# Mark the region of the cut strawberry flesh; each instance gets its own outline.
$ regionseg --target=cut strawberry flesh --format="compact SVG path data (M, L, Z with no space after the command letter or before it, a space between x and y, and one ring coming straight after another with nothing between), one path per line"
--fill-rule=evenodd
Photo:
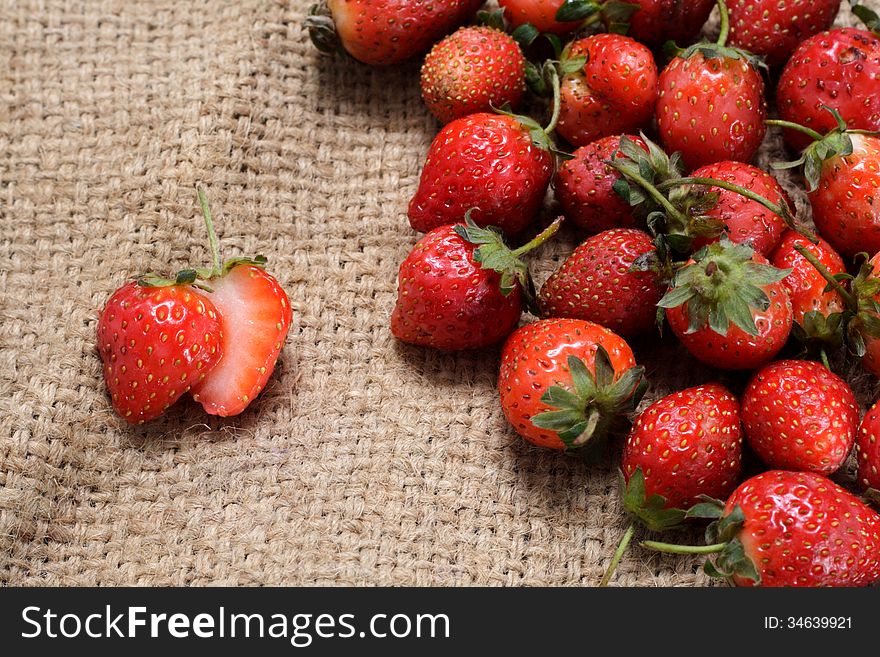
M292 315L288 297L276 280L262 269L251 265L238 265L224 276L210 281L212 292L206 294L218 310L221 317L223 356L218 364L201 383L192 390L193 397L211 415L230 416L240 414L262 390L271 375L289 329Z

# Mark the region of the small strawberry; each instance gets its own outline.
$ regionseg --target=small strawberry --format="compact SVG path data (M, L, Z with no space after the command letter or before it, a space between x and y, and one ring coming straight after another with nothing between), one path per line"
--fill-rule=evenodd
M840 9L840 0L811 0L807 4L800 0L728 0L730 28L729 42L733 45L763 57L769 66L774 67L783 65L802 41L830 27Z
M819 363L799 360L782 360L770 364L755 373L742 396L742 419L748 442L757 455L770 467L792 470L805 470L827 475L839 469L851 451L859 418L859 412L855 396L846 382Z
M738 586L786 587L867 586L880 580L880 516L859 499L838 485L816 473L772 470L749 479L736 489L725 503L704 503L690 510L689 516L716 518L707 533L708 547L678 546L646 541L643 546L657 551L680 554L717 554L714 563L707 561L705 569L711 576L729 578Z
M562 72L560 117L557 128L558 133L575 146L582 146L606 136L637 131L649 122L653 114L657 98L657 68L651 51L645 46L627 37L616 34L599 34L575 41L563 51L560 64Z
M524 297L530 299L535 295L526 265L518 258L551 238L561 224L559 219L530 243L513 251L506 247L500 234L494 230L478 228L468 216L465 224L441 226L433 230L420 240L400 266L398 296L391 320L391 332L403 342L447 350L471 349L492 345L506 338L520 321Z
M664 282L656 271L633 269L634 264L654 252L653 239L647 234L637 229L612 229L593 236L577 247L556 272L552 274L542 287L539 300L543 316L582 319L602 325L625 337L646 333L656 328L656 306L664 292Z
M614 189L614 185L620 178L620 174L605 163L617 155L620 145L620 136L609 136L579 148L573 154L573 158L561 163L554 182L555 194L567 219L591 233L595 233L614 228L636 227L637 221L631 207ZM637 137L627 136L633 142L648 151L643 141Z
M763 80L747 52L725 46L727 31L722 29L717 44L699 43L681 52L668 64L659 77L659 96L657 104L657 117L661 139L667 150L680 152L686 164L693 168L726 160L750 162L766 134L765 120L767 113ZM719 2L724 19L726 11L723 2Z
M98 322L98 345L114 407L127 421L140 423L158 416L185 393L190 391L208 413L224 416L240 414L262 390L273 371L291 323L291 310L288 297L275 279L264 270L265 258L237 258L221 262L212 220L204 194L198 190L211 244L214 267L182 270L172 281L148 274L118 290L107 303Z
M686 389L663 398L648 406L637 419L629 434L623 453L621 467L621 487L625 509L638 521L652 531L662 531L679 526L685 519L687 510L701 501L705 496L726 498L737 485L742 467L742 434L738 401L725 386L714 383ZM626 532L601 585L607 585L634 532L634 523Z
M436 41L473 17L484 0L433 0L429 2L404 2L400 0L323 0L312 7L305 24L311 39L317 48L324 52L335 52L342 49L361 62L376 66L385 66L398 63L426 51Z
M498 4L504 11L504 17L510 24L512 28L519 28L525 25L529 25L539 32L560 35L565 35L578 29L586 16L578 12L572 15L572 20L558 20L557 15L564 4L569 4L569 0L498 0ZM567 18L564 12L562 18ZM596 12L598 8L592 12Z
M536 445L557 450L579 451L592 456L600 450L606 437L628 427L627 414L634 410L644 390L642 381L643 368L637 367L632 351L626 342L608 329L587 321L571 319L546 319L521 327L511 334L503 348L498 383L502 409L508 421L523 438Z
M681 0L627 0L627 4L635 5L636 10L628 19L629 29L625 32L628 36L653 48L657 48L669 41L688 42L701 31L715 5L715 0L689 0L685 3Z
M792 327L792 311L787 292L781 281L791 270L778 270L771 266L747 244L733 244L725 238L704 248L675 275L672 287L657 305L666 309L666 317L674 333L693 356L712 366L727 369L754 369L771 360L784 346Z
M485 112L507 105L513 108L518 104L525 89L526 61L516 41L506 33L487 27L463 27L435 45L427 56L421 69L421 92L427 107L438 120L445 123L469 114Z
M791 58L780 75L777 91L777 105L781 119L806 126L820 135L836 128L835 118L823 108L830 107L836 109L851 128L863 130L880 130L880 38L868 31L849 28L843 28L821 33L803 42ZM801 150L811 142L810 137L794 130L785 130L785 139L794 148Z
M473 208L472 219L480 226L496 225L508 235L519 233L532 222L544 199L553 171L553 159L546 131L526 117L480 113L455 120L444 127L431 144L417 191L409 205L408 214L411 226L417 231L427 232L438 226L461 222L467 211Z
M880 404L875 403L866 414L862 420L858 430L855 444L858 466L858 483L868 489L880 490Z

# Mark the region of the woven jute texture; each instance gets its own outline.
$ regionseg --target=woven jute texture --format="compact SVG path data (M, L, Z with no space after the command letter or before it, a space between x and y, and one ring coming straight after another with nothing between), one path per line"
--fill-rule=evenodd
M198 585L217 584L584 585L597 583L627 523L618 500L614 458L597 467L528 447L505 424L494 388L499 350L446 354L397 344L388 331L399 263L417 239L404 214L436 126L419 100L417 62L383 71L317 55L300 26L309 2L266 0L183 2L176 0L0 0L0 551L0 582L21 585ZM197 183L206 187L226 255L263 253L290 296L295 313L291 335L270 385L243 415L229 420L207 417L190 401L145 427L131 429L111 412L95 347L96 315L112 291L132 275L153 269L165 272L209 261L195 193ZM634 345L653 382L649 399L712 377L666 338L661 347L645 342ZM620 585L705 585L696 561L655 557L634 547L620 566ZM534 261L539 283L576 243L578 235L569 230ZM768 140L761 163L785 155L777 141ZM862 404L875 394L868 384L859 387ZM804 199L787 179L803 213Z

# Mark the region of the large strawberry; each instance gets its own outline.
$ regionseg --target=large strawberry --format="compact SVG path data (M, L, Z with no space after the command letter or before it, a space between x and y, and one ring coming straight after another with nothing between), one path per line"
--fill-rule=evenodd
M659 96L657 104L657 117L661 139L667 150L681 152L684 161L693 168L725 160L750 161L763 140L766 130L764 123L767 113L763 81L749 53L727 46L726 11L723 0L718 0L722 13L722 30L717 43L699 43L682 51L668 64L659 77Z
M728 0L730 27L729 43L763 57L770 67L783 65L802 41L830 27L840 8L840 0L810 0L807 4L800 0Z
M443 123L474 113L485 112L508 105L514 109L525 91L526 61L516 41L507 34L489 27L464 27L436 44L424 60L420 80L423 99L434 116Z
M564 317L588 320L606 327L625 337L646 333L656 328L656 304L664 294L665 282L660 275L649 267L634 268L634 264L652 254L655 248L652 238L645 232L635 229L612 229L598 234L584 241L547 280L541 289L539 301L543 315L549 317Z
M532 299L534 291L527 267L519 258L548 239L558 230L560 219L531 242L514 251L507 249L498 231L477 227L468 217L465 224L441 226L433 230L420 240L400 266L398 296L391 320L391 332L404 342L447 350L468 349L489 346L506 338L518 324L523 306L523 298Z
M687 42L700 32L715 5L715 0L628 0L626 4L634 5L635 10L628 19L629 27L625 34L654 48L664 45L668 41Z
M398 63L425 51L440 38L471 18L485 0L433 0L429 2L413 2L409 0L324 0L312 7L306 25L312 41L320 51L333 52L343 49L356 59L369 65L384 66Z
M673 331L686 348L698 359L712 366L727 369L754 369L771 360L784 346L792 326L792 310L787 291L781 281L789 272L771 266L747 244L734 244L724 239L701 249L692 260L677 272L671 288L658 305L666 310L666 317Z
M291 309L288 297L275 279L264 270L265 258L236 258L221 263L216 236L205 196L200 189L199 194L209 234L213 258L213 267L183 270L171 281L150 273L122 287L110 299L101 313L98 324L98 349L104 364L104 373L115 410L129 422L140 423L158 416L185 393L189 391L208 413L226 416L241 413L264 387L273 370L291 323Z
M803 42L791 58L780 76L777 91L777 105L781 119L807 126L821 135L836 127L836 120L823 107L833 107L851 128L865 130L880 130L880 38L866 30L843 28L821 33ZM797 150L805 148L811 141L810 137L794 130L786 130L784 139Z
M851 451L859 418L859 412L855 396L847 383L820 363L796 360L783 360L771 363L755 373L742 396L742 419L748 442L757 455L770 467L792 470L806 470L828 475L839 469Z
M496 225L508 235L519 233L532 222L544 199L553 171L553 160L546 132L530 119L506 115L478 113L452 121L433 140L422 172L419 186L409 205L408 215L412 228L425 233L438 226L462 222L467 211L473 209L472 218L480 226Z
M864 416L858 430L856 440L856 451L858 467L858 482L862 486L876 491L880 489L880 404L875 403Z
M713 576L729 578L739 586L790 587L867 586L880 580L880 516L863 502L840 486L816 473L772 470L748 479L735 490L725 503L706 503L692 509L689 515L716 519L707 532L708 547L676 546L646 540L642 545L657 551L682 554L717 554L715 561L706 563L706 572Z
M546 319L521 327L511 334L503 347L498 385L502 409L509 422L522 437L536 445L553 449L583 452L585 456L596 455L607 436L628 428L628 414L634 410L644 390L642 379L643 368L637 367L631 349L624 340L608 329L587 321L572 319Z
M557 132L575 146L582 146L606 136L637 131L649 122L653 114L657 98L657 68L651 51L645 46L627 37L616 34L599 34L575 41L563 51L560 65L562 70L561 103Z

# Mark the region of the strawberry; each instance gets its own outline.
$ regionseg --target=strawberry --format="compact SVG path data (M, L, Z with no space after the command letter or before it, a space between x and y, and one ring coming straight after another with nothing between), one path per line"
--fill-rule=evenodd
M620 144L620 136L609 136L574 150L573 158L561 163L554 182L555 194L567 219L591 233L595 233L614 228L636 227L637 222L632 209L614 189L614 185L620 178L620 174L605 163L617 154ZM647 151L647 147L640 138L629 136L630 140Z
M533 241L514 251L507 248L497 230L479 228L468 216L465 224L441 226L433 230L420 240L400 266L398 296L391 320L392 333L403 342L447 350L471 349L492 345L507 337L519 323L524 298L533 296L533 286L526 266L519 258L551 237L560 226L560 218Z
M839 469L851 451L859 418L859 412L855 396L846 382L821 364L812 361L782 360L770 364L755 373L742 396L742 418L747 440L757 455L770 467L792 470L805 470L828 475Z
M653 48L661 47L668 41L687 42L700 32L715 5L715 0L633 0L626 0L630 4L637 5L636 10L628 20L629 28L626 35Z
M577 451L594 456L604 443L604 438L628 426L626 415L633 411L644 390L642 379L643 368L637 367L631 349L624 340L611 331L591 322L573 319L545 319L519 328L511 334L503 348L498 383L502 409L508 421L523 438L536 445L557 450Z
M435 138L429 150L418 189L410 203L408 214L411 226L417 231L427 232L438 226L461 222L468 210L473 209L472 218L480 226L495 225L509 235L519 233L531 222L543 202L553 170L549 139L540 126L525 117L479 113L460 118L446 125Z
M305 24L311 39L317 48L323 52L334 52L342 49L359 61L373 66L385 66L401 62L425 51L436 41L473 17L484 0L433 0L429 2L412 2L404 0L323 0L312 7Z
M675 275L672 287L657 305L666 309L666 317L675 335L696 358L712 366L727 369L754 369L771 360L784 346L792 327L792 311L787 292L781 281L791 270L777 270L747 244L734 244L723 237L720 242L704 247Z
M767 113L763 80L746 52L725 46L727 31L722 29L717 44L700 43L680 52L666 67L660 75L657 117L661 140L668 151L678 151L689 166L695 168L724 160L751 161L766 134L765 120ZM726 17L725 7L721 4L723 22Z
M578 14L573 20L563 21L557 20L557 14L563 5L567 4L568 0L498 0L498 4L504 11L504 17L510 24L512 28L519 28L524 25L530 25L539 32L561 35L567 34L577 29L582 24Z
M516 41L507 34L488 27L464 27L436 44L427 56L422 67L420 80L422 96L428 108L437 119L445 123L469 114L484 112L507 105L514 107L518 104L525 89L526 61Z
M221 262L212 220L204 194L198 190L212 249L213 268L183 270L171 281L149 273L119 289L106 304L98 323L98 345L114 407L128 422L139 423L157 417L188 390L208 413L225 416L240 414L261 391L271 375L289 329L292 314L288 297L275 279L264 270L265 258L237 258Z
M625 337L646 333L656 328L656 304L664 294L664 283L657 272L646 269L640 271L633 268L633 264L654 252L653 239L647 234L637 229L612 229L593 236L578 246L557 271L552 274L542 287L539 300L543 315L549 317L565 317L587 320L604 326Z
M821 33L803 42L795 52L780 75L777 91L777 106L781 119L808 127L822 135L836 127L835 118L822 107L833 107L851 128L865 130L880 130L880 38L868 31L850 28L843 28ZM795 130L785 130L785 139L794 149L801 150L811 142L809 137Z
M719 198L716 204L704 213L704 217L715 218L724 226L724 233L735 243L749 242L757 252L765 256L777 245L786 226L787 221L756 201L745 197L734 191L712 186L709 192L718 192ZM790 204L786 193L774 177L752 165L734 161L725 161L705 166L693 172L691 177L714 179L731 183L752 192L773 203L781 206ZM710 239L704 238L695 240L694 248L698 248L718 238Z
M866 414L862 420L858 430L855 444L858 466L858 473L857 477L859 484L869 489L880 490L880 404L875 403Z
M840 9L840 0L811 0L807 4L800 0L728 0L731 45L751 52L764 58L769 66L774 67L784 64L802 41L830 27Z
M689 516L716 518L707 533L708 547L679 546L647 541L642 546L658 551L682 554L717 554L715 561L706 563L706 572L712 576L730 578L737 586L790 587L849 586L867 586L880 580L880 516L859 499L838 485L816 473L773 470L758 475L742 483L724 503L706 503L692 509Z
M599 34L575 41L566 48L562 55L560 64L562 72L560 117L557 128L558 133L575 146L582 146L606 136L637 131L651 120L657 99L657 68L651 51L645 46L627 37L616 34Z

